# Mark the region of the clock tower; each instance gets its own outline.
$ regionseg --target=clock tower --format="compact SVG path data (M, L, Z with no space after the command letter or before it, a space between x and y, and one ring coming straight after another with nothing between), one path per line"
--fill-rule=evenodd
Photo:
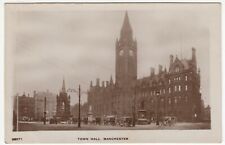
M132 29L130 24L129 19L127 12L126 11L122 28L120 34L120 38L116 40L116 82L119 86L120 87L127 87L131 85L137 78L137 44L136 40L133 39Z

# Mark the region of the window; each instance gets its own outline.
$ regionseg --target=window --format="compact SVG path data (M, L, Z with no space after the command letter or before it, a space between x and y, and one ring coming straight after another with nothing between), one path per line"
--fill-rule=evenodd
M177 90L177 86L175 84L174 89L176 92Z
M188 86L186 84L185 88L186 92L188 90Z
M181 78L181 77L179 77L178 79L180 82Z
M170 85L171 81L169 78L169 83Z
M169 93L171 93L171 88L169 88Z
M188 76L186 74L185 79L186 82L188 80Z
M176 67L175 71L178 72L180 71L179 67Z
M163 89L164 94L167 92L165 91L167 90Z
M174 99L175 104L177 104L177 98L175 96Z
M161 98L161 102L164 102L164 100L165 99Z
M155 100L151 99L151 103L154 103L154 101Z
M119 53L120 57L121 56L125 53L124 52L122 49Z
M171 98L169 98L168 103L171 104Z
M178 89L180 92L181 90L181 86L179 84Z

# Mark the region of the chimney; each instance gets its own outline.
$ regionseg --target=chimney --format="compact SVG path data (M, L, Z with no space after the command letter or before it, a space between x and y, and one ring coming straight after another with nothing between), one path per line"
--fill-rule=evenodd
M193 46L192 48L192 60L195 64L196 62L196 50Z
M159 65L159 74L163 73L162 72L162 65Z
M102 87L105 87L105 83L106 82L102 81Z
M96 86L100 86L100 79L98 77L96 80Z
M36 90L34 90L33 93L33 97L36 97Z
M153 67L150 68L151 74L152 77L155 73L155 71Z
M109 81L106 81L106 87L110 86L109 85Z

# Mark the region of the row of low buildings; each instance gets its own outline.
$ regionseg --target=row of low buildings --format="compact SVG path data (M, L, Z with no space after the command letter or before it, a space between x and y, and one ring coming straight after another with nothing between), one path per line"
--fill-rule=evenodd
M34 120L41 121L43 117L44 111L44 106L45 102L44 101L46 96L46 109L47 117L51 118L52 117L55 115L56 111L56 95L48 91L44 92L38 92L34 91L33 96L28 95L30 94L17 95L15 96L14 103L14 113L19 116L19 120ZM16 106L18 105L19 107Z

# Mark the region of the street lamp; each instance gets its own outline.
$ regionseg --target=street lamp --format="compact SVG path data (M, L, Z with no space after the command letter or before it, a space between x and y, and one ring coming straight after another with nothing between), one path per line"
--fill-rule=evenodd
M134 89L133 102L132 113L133 111L132 115L133 113L133 117L132 126L135 127L135 122L136 118L135 109L136 111L135 107L136 101L136 96L137 86L135 85L133 85Z
M46 123L46 113L47 115L46 108L46 96L44 99L44 116L43 120L44 126Z
M79 100L78 107L79 105L78 110L78 128L82 127L81 126L81 119L80 110L81 112L80 107L81 97L81 93L88 93L86 92L81 92L81 88L79 84L78 93ZM73 92L77 93L77 90L75 89L68 89L67 92Z
M156 125L159 125L159 116L158 112L159 108L159 100L158 102L160 92L158 90L156 93Z

